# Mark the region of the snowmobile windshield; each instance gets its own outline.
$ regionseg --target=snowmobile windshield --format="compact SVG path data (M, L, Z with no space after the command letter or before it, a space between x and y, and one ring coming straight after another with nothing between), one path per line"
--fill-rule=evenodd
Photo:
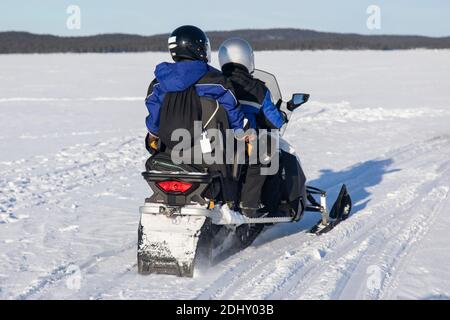
M253 77L262 81L263 81L269 90L272 96L272 100L274 104L278 102L278 100L282 100L282 96L281 93L276 77L272 74L268 72L259 69L255 69L253 73Z

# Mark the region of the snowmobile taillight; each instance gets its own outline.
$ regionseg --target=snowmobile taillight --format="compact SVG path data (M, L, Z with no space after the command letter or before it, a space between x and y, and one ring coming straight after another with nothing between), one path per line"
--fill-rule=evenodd
M179 192L184 193L188 191L192 186L192 184L190 183L179 181L164 181L162 182L158 182L157 185L164 191L168 193L177 193Z

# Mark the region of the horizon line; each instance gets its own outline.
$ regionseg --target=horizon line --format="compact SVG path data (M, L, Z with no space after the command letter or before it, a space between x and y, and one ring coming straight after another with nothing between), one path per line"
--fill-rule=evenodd
M446 38L450 38L450 35L444 36L434 36L415 34L382 34L374 33L370 34L351 32L341 32L325 31L310 29L306 29L290 27L276 27L272 28L244 28L225 30L209 30L204 32L207 33L229 32L244 31L248 31L283 30L309 31L319 33L327 33L345 35L350 35L365 36L369 37L373 36L406 37L419 37L437 39ZM48 33L38 33L30 31L22 30L0 30L0 34L3 33L27 33L32 35L41 36L51 36L63 38L76 38L91 37L109 35L120 35L135 36L146 37L165 36L171 33L161 33L145 35L146 34L132 33L111 32L107 33L100 33L84 35L63 35Z

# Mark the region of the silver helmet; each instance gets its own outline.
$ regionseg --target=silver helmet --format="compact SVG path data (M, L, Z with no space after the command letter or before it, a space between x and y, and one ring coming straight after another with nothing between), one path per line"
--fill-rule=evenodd
M254 55L253 50L250 44L246 40L239 38L230 38L222 43L219 49L218 56L221 69L225 65L229 63L233 63L242 65L248 69L249 73L253 73L254 69Z

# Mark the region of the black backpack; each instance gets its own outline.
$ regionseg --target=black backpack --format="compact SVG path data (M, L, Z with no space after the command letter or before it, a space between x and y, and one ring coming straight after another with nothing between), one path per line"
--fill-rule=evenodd
M194 86L192 86L181 92L169 92L166 94L160 110L160 122L159 137L161 141L167 148L172 149L178 144L178 141L171 141L172 132L177 129L185 129L189 131L191 136L191 145L194 146L194 141L198 141L201 133L197 132L198 137L194 135L194 121L202 121L202 106L200 98L197 93Z

